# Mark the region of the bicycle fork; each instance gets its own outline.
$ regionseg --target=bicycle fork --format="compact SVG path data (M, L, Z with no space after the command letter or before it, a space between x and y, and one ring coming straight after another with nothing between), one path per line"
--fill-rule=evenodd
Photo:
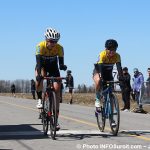
M112 116L112 109L111 105L110 96L108 93L105 97L105 104L104 102L105 107L103 108L105 108L104 113L105 113L105 117L108 119L109 118L113 119Z

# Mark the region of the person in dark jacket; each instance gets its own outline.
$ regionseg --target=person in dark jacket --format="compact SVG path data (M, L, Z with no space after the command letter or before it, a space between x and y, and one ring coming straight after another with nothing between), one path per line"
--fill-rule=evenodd
M123 86L121 86L122 92L122 98L124 103L124 107L120 110L126 111L129 111L130 109L130 98L131 86L130 82L131 78L130 74L128 73L128 69L129 68L125 67L123 69L123 80L124 78Z
M150 68L147 69L148 75L148 77L146 81L146 90L147 98L150 98Z
M11 92L14 97L15 97L16 88L14 82L11 86Z
M36 100L35 93L36 89L35 86L35 82L32 78L31 83L31 92L34 100L35 98Z
M71 70L69 70L67 71L66 82L66 87L70 88L69 89L70 97L70 104L74 103L73 102L73 95L74 81L73 76L70 74L72 73Z

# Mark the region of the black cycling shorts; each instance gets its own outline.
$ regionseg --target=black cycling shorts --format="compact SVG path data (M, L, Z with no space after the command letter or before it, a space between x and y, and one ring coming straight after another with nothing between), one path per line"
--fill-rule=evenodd
M113 80L112 71L106 71L102 73L101 72L102 78L105 82L106 81L112 81ZM93 71L93 76L97 73L99 73L95 68Z
M58 66L52 67L46 66L42 66L42 70L43 68L46 73L46 75L47 73L49 77L60 77L60 74ZM37 71L37 64L35 68Z

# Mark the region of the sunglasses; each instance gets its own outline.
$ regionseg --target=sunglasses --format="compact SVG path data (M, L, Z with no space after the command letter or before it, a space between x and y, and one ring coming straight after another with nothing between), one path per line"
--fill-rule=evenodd
M57 43L57 41L51 40L47 40L47 42L49 42L53 44L53 43Z
M117 49L110 49L110 51L116 52Z

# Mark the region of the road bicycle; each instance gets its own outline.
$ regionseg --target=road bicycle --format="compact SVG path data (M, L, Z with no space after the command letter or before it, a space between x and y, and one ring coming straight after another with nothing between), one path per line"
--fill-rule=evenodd
M55 140L57 128L56 129L57 124L58 114L57 110L58 110L56 102L56 95L55 90L53 84L55 82L60 82L64 79L66 78L63 77L44 77L45 80L47 80L47 86L45 91L44 94L42 104L43 102L43 107L41 111L42 113L42 117L43 129L44 135L47 135L49 127L50 127L50 134L52 139Z
M95 114L97 121L98 126L101 132L103 132L105 127L106 119L109 119L109 122L111 130L113 135L117 135L119 130L120 119L120 115L119 104L117 98L114 93L113 90L114 83L115 84L121 83L118 81L107 81L102 83L102 90L100 92L101 97L100 98L101 105L98 111L96 109Z

